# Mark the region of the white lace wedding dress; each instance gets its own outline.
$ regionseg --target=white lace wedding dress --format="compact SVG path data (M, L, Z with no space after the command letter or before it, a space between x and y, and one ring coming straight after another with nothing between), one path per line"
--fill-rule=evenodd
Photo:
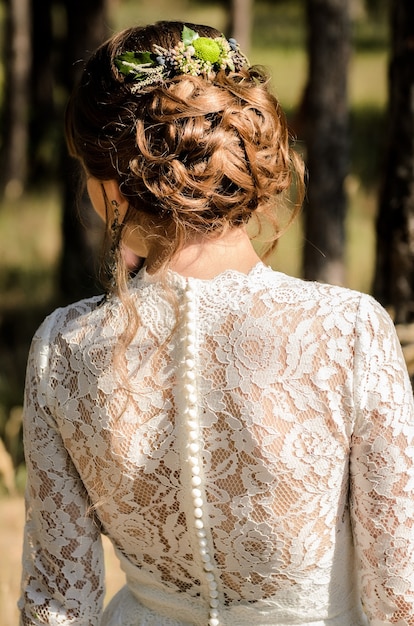
M28 364L24 431L28 474L21 624L129 626L239 626L292 625L311 626L414 625L414 573L413 396L392 322L371 297L336 287L304 282L275 272L259 263L247 276L230 270L209 281L169 275L167 286L142 270L130 285L141 323L125 355L114 364L114 349L125 326L123 310L116 298L99 306L96 297L54 312L36 333ZM107 534L117 549L128 583L101 614L104 590L101 532Z

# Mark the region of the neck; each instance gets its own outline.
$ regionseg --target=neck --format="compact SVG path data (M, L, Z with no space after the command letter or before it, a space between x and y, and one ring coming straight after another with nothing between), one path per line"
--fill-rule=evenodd
M227 270L235 270L247 274L260 260L252 245L245 228L235 228L214 239L204 238L192 242L184 247L168 264L168 268L185 277L191 277L205 279L210 279ZM147 260L147 269L151 274L151 268L154 264Z

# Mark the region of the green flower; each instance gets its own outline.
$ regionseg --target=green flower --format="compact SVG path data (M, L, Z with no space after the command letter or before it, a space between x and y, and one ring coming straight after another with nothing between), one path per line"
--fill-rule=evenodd
M214 64L218 62L220 58L221 54L221 50L219 45L213 40L209 38L203 37L199 37L192 42L192 47L193 45L195 51L195 55L198 59Z

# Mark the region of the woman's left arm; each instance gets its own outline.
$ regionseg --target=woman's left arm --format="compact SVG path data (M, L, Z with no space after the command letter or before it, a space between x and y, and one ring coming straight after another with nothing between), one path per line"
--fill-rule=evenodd
M24 416L24 440L27 471L26 502L26 521L24 538L22 588L19 604L21 626L36 626L41 624L91 626L99 624L102 609L104 590L104 573L101 535L90 509L90 503L84 486L64 446L48 401L49 335L47 330L51 323L48 319L35 335L29 356L26 380Z
M367 296L362 296L359 314L355 348L355 400L356 414L351 453L351 507L361 598L371 626L394 624L401 626L414 626L414 409L413 394L402 353L392 321L380 305Z

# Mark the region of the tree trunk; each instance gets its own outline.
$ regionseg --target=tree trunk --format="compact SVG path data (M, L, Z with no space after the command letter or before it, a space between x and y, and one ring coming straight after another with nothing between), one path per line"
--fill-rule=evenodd
M251 41L251 30L253 15L252 17L253 0L232 0L231 5L231 36L235 38L239 44L241 49L244 54L248 55L249 53Z
M345 283L344 260L346 197L344 185L349 163L349 132L347 90L347 74L350 45L349 0L307 0L309 74L302 107L305 118L304 128L307 151L307 162L309 179L305 209L305 221L304 278L337 284Z
M66 147L63 147L62 162L62 169L64 185L63 248L61 263L60 282L61 292L65 300L71 300L95 294L99 290L97 276L98 254L102 231L102 225L93 210L85 194L79 194L81 175L77 166L67 154ZM67 15L67 38L64 43L63 73L66 89L69 94L78 80L84 61L87 57L107 36L107 0L65 0ZM78 219L78 210L82 219Z
M55 139L55 130L58 123L55 103L54 90L53 62L55 48L52 27L52 0L31 0L32 40L31 104L30 127L30 156L31 160L29 174L31 183L48 182L57 175L56 167L57 167L56 159L50 157L50 147Z
M28 143L29 133L28 128L29 118L31 54L30 45L30 11L29 0L5 0L5 44L4 57L5 79L5 92L3 122L4 132L3 136L2 159L0 170L1 187L7 197L19 197L23 192L27 181L28 165Z
M390 15L391 19L392 43L389 74L388 142L385 159L377 222L377 245L376 268L374 283L374 295L383 305L392 309L396 323L406 324L414 321L414 4L412 0L393 0Z

